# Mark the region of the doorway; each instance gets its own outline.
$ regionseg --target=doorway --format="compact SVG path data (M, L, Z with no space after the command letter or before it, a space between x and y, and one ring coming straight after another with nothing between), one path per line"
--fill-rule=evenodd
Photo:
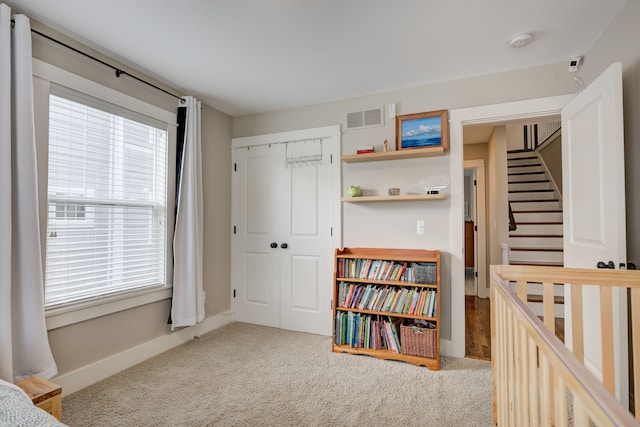
M467 126L476 125L491 125L496 126L517 120L527 120L559 114L561 109L572 99L572 95L561 96L454 110L450 111L451 162L453 170L464 170L464 150L463 143ZM455 357L464 357L466 340L465 297L464 234L464 197L452 198L452 220L461 226L452 229L452 252L462 254L451 258L451 296L452 300L451 309L452 316L451 323L451 334L452 340L451 355ZM501 219L505 219L504 223L508 229L508 208L503 214L494 216L492 211L487 222L491 235L498 238L497 232L498 224L502 224ZM495 247L487 247L485 266L494 263L500 263L500 245L491 245ZM464 174L452 174L451 189L452 193L462 194L464 190ZM506 200L507 196L505 191L503 203L507 207ZM506 149L502 160L506 163ZM487 165L494 167L490 160ZM488 282L489 276L487 271L486 277Z
M464 203L465 237L465 296L477 296L478 290L476 272L476 257L478 248L476 246L477 242L476 233L476 207L476 197L475 184L476 186L475 170L470 168L464 168Z
M464 249L465 281L465 356L489 361L491 353L489 300L486 286L487 266L486 259L486 212L485 163L484 159L477 159L464 161L464 193L465 197L464 212L465 245Z

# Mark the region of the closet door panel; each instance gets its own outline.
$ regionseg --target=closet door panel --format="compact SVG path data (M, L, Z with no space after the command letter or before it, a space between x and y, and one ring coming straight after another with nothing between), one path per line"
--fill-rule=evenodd
M332 261L331 230L331 165L329 161L328 146L319 143L313 148L309 142L305 148L321 154L323 160L294 167L287 168L287 176L291 191L287 208L284 212L287 248L282 251L282 273L281 328L326 335L331 335L331 287Z
M245 322L275 327L280 327L279 243L277 239L279 234L277 195L279 190L277 178L274 169L281 167L274 162L272 150L269 146L259 146L234 150L236 170L234 177L234 215L235 233L232 239L232 284L235 295L233 302L235 320Z

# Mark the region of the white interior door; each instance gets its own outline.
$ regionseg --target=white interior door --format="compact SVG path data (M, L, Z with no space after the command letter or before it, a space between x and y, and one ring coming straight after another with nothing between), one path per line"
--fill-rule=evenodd
M323 161L319 163L312 163L287 168L285 180L287 187L282 187L282 194L289 194L288 203L283 204L281 214L283 229L281 248L281 328L327 335L332 334L330 285L332 280L332 271L331 212L328 208L331 203L331 165L328 160L330 156L328 144L324 144L320 147L323 152ZM282 243L286 244L286 248L282 249Z
M282 190L279 186L280 177L277 172L281 165L276 164L276 157L272 154L279 146L263 145L236 149L234 153L235 170L233 178L234 210L234 235L232 239L232 279L235 319L239 321L280 328L280 304L279 263L280 249L276 239L280 233L278 218L278 203Z
M626 261L625 195L621 65L617 62L609 68L562 110L562 141L564 228L564 267L596 268L598 261L613 261L616 267ZM614 325L615 379L616 397L623 403L628 402L626 293L622 292L614 293L613 300ZM601 341L599 318L592 313L598 313L599 293L597 288L592 287L584 293L584 328L585 364L597 377L602 378ZM566 344L571 347L571 324L565 324ZM565 304L566 319L570 319L570 304Z
M334 246L333 228L334 206L332 195L335 189L337 164L332 163L332 155L339 152L339 137L324 139L304 140L296 142L257 144L250 139L251 147L234 148L233 196L233 221L235 230L232 239L232 302L236 320L256 324L331 336L332 250ZM322 156L321 160L309 161L309 151ZM286 158L300 160L288 165Z

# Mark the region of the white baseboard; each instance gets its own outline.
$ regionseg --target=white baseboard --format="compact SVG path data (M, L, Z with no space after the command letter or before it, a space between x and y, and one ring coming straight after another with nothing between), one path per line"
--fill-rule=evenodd
M62 387L63 395L67 395L86 387L170 349L187 342L198 336L205 334L233 321L233 314L230 310L223 313L207 318L200 323L154 339L80 368L53 378L52 381Z

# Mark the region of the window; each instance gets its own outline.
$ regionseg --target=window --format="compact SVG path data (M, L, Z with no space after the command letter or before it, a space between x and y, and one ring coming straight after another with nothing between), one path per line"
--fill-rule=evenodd
M166 176L167 124L60 86L52 84L49 99L48 198L45 286L45 304L47 308L154 286L163 286L166 282Z

